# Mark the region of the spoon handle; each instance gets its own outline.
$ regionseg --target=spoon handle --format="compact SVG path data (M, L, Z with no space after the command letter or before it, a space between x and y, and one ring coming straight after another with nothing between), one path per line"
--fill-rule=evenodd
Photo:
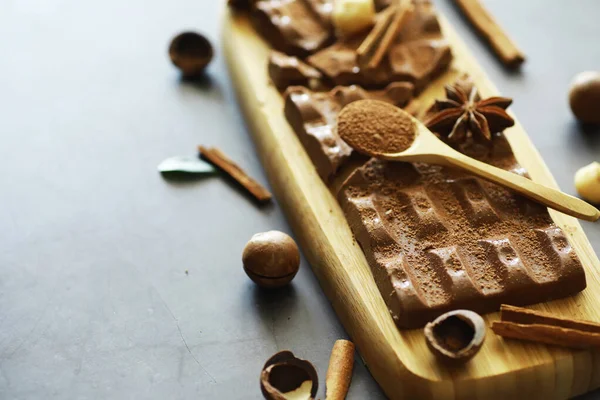
M536 183L531 180L516 174L490 165L458 153L453 155L445 154L445 160L444 164L461 168L479 177L506 187L511 189L545 206L577 218L589 221L597 221L600 217L600 211L591 205L582 200L546 186Z

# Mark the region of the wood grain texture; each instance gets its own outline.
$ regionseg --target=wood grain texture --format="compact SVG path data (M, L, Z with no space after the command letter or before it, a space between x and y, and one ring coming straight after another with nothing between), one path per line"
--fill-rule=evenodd
M301 144L284 117L282 97L270 83L267 74L268 46L256 34L245 16L232 14L227 10L224 17L223 45L225 53L238 96L257 149L279 203L286 215L322 287L371 372L388 396L393 399L490 399L521 398L565 399L600 386L600 350L574 351L515 341L505 341L491 333L479 354L464 367L448 368L438 363L427 347L422 330L398 331L375 284L361 249L354 240L342 211L331 192L321 180ZM564 229L586 269L588 287L584 292L569 298L537 305L532 308L574 318L600 321L600 310L596 306L600 288L600 264L578 222L569 216L550 211L555 222ZM441 18L442 27L451 44L455 59L451 69L425 90L418 99L425 108L443 94L443 86L453 81L465 71L471 74L483 97L494 95L498 92L445 19ZM526 168L534 181L556 188L556 183L518 121L515 126L506 131L506 135L520 164ZM498 319L499 312L485 316L488 325Z

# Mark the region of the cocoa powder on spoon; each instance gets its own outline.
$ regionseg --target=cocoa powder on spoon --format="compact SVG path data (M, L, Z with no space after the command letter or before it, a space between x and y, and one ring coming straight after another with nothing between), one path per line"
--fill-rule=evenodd
M338 119L338 132L341 138L358 151L374 157L383 154L401 153L411 147L416 137L416 127L410 116L396 107L385 102L374 100L361 100L348 104L341 112Z

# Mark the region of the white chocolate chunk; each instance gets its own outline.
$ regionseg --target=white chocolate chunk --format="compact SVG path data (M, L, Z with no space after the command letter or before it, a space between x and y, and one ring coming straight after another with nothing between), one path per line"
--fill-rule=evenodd
M594 162L578 170L575 175L575 185L577 190L581 197L590 202L595 203L600 203L600 163Z
M347 37L362 31L373 25L375 16L375 8L373 0L335 0L332 16L332 20L338 35Z

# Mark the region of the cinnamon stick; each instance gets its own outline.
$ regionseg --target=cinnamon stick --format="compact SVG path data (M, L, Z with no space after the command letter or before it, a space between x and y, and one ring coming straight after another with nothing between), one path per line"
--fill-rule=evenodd
M354 353L355 347L352 342L345 340L338 340L334 345L332 351L329 365L326 376L326 400L343 400L346 396L351 382L354 359Z
M455 0L456 3L474 27L488 44L489 44L497 55L506 66L513 68L518 66L525 61L525 56L518 48L516 44L508 37L506 33L498 24L486 8L481 4L480 0Z
M408 13L412 8L411 0L398 0L398 4L390 6L381 19L381 25L377 23L371 32L357 50L358 64L364 68L373 69L377 67L387 53L398 33L402 24Z
M596 346L600 346L600 324L592 322L557 317L547 314L514 306L502 305L501 310L501 321L493 323L491 328L499 336L560 346L572 348L584 348Z
M380 13L373 28L363 41L357 50L357 60L360 67L366 68L372 58L377 46L381 43L381 39L387 30L396 12L396 5L391 5Z
M251 177L221 151L216 148L208 148L200 145L198 148L202 157L222 170L237 182L261 203L270 201L272 196L270 192Z

